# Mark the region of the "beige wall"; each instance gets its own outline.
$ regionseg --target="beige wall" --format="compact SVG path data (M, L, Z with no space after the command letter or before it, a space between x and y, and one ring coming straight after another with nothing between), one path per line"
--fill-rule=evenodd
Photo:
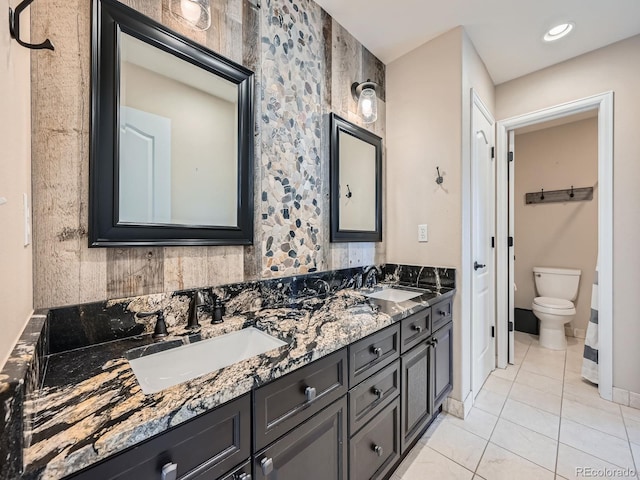
M640 309L640 296L637 289L640 284L640 206L640 190L637 184L640 177L640 144L637 140L640 121L640 90L637 85L640 74L640 35L631 38L498 86L496 92L496 110L498 119L503 119L607 91L614 91L614 195L613 310L613 335L614 387L640 393L640 376L637 369L640 364L640 351L637 347L640 331L638 316Z
M515 257L516 307L531 310L533 300L536 295L532 268L536 266L546 266L581 269L582 273L578 297L575 302L577 313L570 325L571 334L577 333L572 329L580 329L583 338L590 316L591 294L598 249L598 213L597 182L598 178L597 147L597 117L579 121L515 136ZM594 187L594 199L589 201L525 205L525 193L538 192L543 187L546 191L567 189L571 187Z
M5 18L0 23L0 111L0 143L2 150L0 157L0 197L7 198L7 203L0 205L0 304L2 315L0 341L0 369L1 369L32 311L32 249L23 245L24 222L23 217L23 194L26 193L31 204L31 164L30 160L31 144L30 103L30 50L20 46L9 35L8 23ZM21 24L21 33L28 39L29 35L28 11ZM15 7L15 2L10 3L6 0L1 0L0 9L6 16L9 6ZM49 52L40 51L45 55Z
M454 327L456 331L454 350L454 386L452 397L462 401L470 390L470 326L468 313L462 310L462 300L465 290L465 273L462 269L463 205L469 182L463 166L470 158L469 138L470 134L471 88L476 89L489 109L493 110L493 84L482 62L462 28L458 27L421 46L387 66L387 166L386 173L388 210L385 227L387 242L387 262L396 263L448 266L457 268L459 286L454 306ZM418 224L428 224L429 242L417 243L417 228ZM437 166L445 179L442 185L435 184Z

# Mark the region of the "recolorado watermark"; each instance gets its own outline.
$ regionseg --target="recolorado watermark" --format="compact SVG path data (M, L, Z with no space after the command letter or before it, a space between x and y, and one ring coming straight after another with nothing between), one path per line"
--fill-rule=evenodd
M637 473L634 469L626 468L606 468L584 467L576 467L576 476L584 478L636 478Z

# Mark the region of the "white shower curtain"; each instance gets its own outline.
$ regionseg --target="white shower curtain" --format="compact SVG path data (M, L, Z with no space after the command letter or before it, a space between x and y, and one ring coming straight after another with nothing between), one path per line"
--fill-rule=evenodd
M583 358L582 377L593 383L598 384L598 268L597 265L592 289L591 308L591 315L586 334Z

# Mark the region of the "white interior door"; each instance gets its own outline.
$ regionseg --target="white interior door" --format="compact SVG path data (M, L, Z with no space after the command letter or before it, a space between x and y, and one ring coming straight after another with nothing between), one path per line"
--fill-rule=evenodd
M472 302L471 306L473 362L472 366L473 376L473 391L476 396L487 377L495 367L495 206L495 161L492 153L494 145L494 120L474 92L472 119L471 171L472 193L472 227L471 231L472 243Z
M121 106L120 111L119 189L119 221L138 223L171 223L171 119L129 107Z
M508 363L513 364L515 360L514 317L515 312L514 308L515 304L515 259L513 241L511 241L507 249L508 263L508 308ZM508 201L509 219L508 224L509 236L510 240L515 238L515 217L514 213L515 207L515 172L515 131L510 129L509 135L508 180Z

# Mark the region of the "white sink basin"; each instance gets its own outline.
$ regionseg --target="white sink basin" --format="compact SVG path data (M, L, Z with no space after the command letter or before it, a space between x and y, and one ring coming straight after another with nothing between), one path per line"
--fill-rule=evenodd
M130 359L129 362L144 393L150 394L209 373L282 346L286 343L253 327L249 327L241 330L191 344L182 346L134 359Z
M396 287L397 288L386 288L382 290L371 293L365 293L364 295L370 298L377 299L385 300L395 302L402 302L420 296L423 292L418 291L401 289Z

